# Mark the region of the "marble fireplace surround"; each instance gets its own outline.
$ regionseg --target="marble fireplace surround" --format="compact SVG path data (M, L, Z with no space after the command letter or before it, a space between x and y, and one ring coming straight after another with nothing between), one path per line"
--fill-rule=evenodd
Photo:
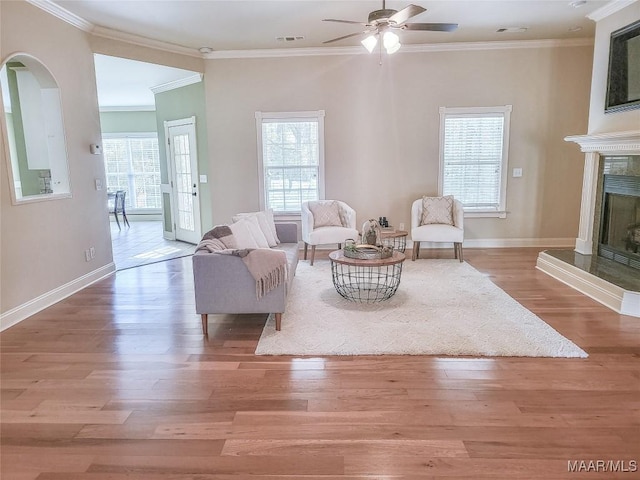
M594 223L596 216L596 201L600 160L602 156L617 155L640 155L640 130L632 131L564 137L566 141L577 143L585 154L585 159L579 229L574 252L577 260L581 262L592 257L594 243ZM537 263L537 268L596 300L619 313L640 318L640 292L623 288L572 264L561 260L547 252L540 252Z

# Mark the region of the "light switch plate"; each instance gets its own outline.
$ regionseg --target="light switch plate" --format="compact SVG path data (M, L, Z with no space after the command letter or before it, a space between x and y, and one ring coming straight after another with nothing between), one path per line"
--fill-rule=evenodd
M522 177L523 173L523 169L521 168L514 168L513 171L513 176L514 178L518 177Z
M208 182L208 178L207 175L200 175L199 177L200 183L202 183L206 184Z
M99 191L102 190L102 180L100 179L95 179L95 189Z

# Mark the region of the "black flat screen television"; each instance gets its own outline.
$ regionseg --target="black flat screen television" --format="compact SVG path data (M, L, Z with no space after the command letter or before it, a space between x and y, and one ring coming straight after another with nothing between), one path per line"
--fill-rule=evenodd
M626 110L640 108L640 20L611 33L608 78L605 112L609 113Z

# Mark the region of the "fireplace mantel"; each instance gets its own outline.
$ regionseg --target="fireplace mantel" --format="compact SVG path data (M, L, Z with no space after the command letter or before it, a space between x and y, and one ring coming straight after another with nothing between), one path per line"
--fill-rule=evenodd
M622 153L627 154L635 154L640 153L640 130L632 131L584 135L565 136L565 141L577 143L581 147L581 151L586 153L591 152L610 154Z
M631 155L640 154L640 130L631 131L571 136L565 137L565 141L577 143L585 154L585 162L578 238L576 240L575 251L582 254L591 254L593 250L593 234L598 176L600 155L614 155L618 154Z
M593 252L593 238L599 166L601 156L620 155L640 155L640 130L569 136L565 137L565 141L577 143L585 154L585 161L578 237L576 240L575 251L578 256L591 256ZM536 266L541 270L571 286L620 313L640 317L640 292L625 290L564 262L558 260L545 252L541 252Z

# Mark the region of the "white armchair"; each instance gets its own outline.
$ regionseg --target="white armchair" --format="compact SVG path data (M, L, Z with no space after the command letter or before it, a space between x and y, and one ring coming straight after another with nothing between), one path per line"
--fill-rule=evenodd
M453 200L452 215L453 224L439 223L422 224L423 210L423 199L421 198L413 202L411 214L411 234L413 245L412 260L419 258L420 248L420 242L453 243L454 247L454 254L462 263L463 259L463 251L462 246L464 234L464 212L462 204L459 200Z
M356 213L351 207L342 201L334 200L320 200L302 203L301 216L301 223L302 239L304 243L304 259L307 259L308 246L311 245L311 253L310 264L313 265L315 254L316 245L337 244L339 249L347 238L357 240L358 234L356 227Z

